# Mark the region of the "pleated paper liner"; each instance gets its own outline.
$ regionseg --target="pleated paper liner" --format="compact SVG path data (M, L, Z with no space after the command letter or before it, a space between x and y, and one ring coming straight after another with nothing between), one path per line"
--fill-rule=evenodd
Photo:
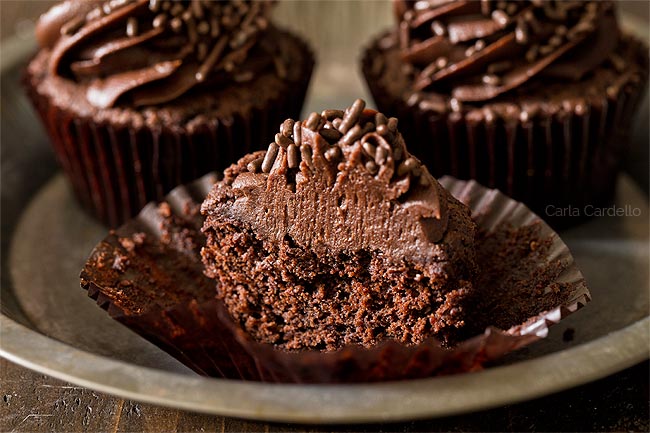
M474 182L445 177L441 182L451 193L470 207L479 226L478 253L481 269L476 314L461 341L452 348L445 348L432 339L410 347L391 340L369 349L354 344L333 352L306 351L290 352L278 350L271 345L254 342L231 319L221 302L214 298L216 283L204 276L199 251L206 241L200 231L202 221L199 205L218 177L212 173L187 186L175 188L161 205L149 203L138 216L111 233L93 250L81 274L81 285L110 316L155 344L201 375L258 381L312 383L375 381L426 377L481 369L485 363L546 336L548 327L585 305L591 298L584 279L566 246L555 232L522 204Z
M473 179L490 188L496 188L513 198L524 202L557 229L578 223L582 218L566 218L561 211L569 206L581 209L588 205L597 207L609 204L613 198L621 161L626 149L631 121L647 84L648 57L647 48L634 38L626 37L625 46L642 67L638 82L630 82L614 95L604 91L583 95L586 103L582 105L567 101L552 112L541 111L525 121L512 117L505 120L461 112L436 112L418 103L410 104L406 96L390 90L380 80L385 73L387 61L400 61L384 55L391 49L382 48L388 39L388 34L384 34L371 42L363 55L361 69L379 111L399 118L402 132L411 152L423 162L434 176L450 175L460 179Z
M25 76L27 92L46 130L57 158L80 204L90 213L109 226L115 227L137 214L148 202L161 200L172 188L192 181L209 172L224 169L244 155L268 145L267 137L272 137L281 123L288 117L295 118L299 116L310 80L314 64L313 53L301 39L288 34L298 45L303 55L301 63L293 66L301 68L298 80L285 83L282 90L275 97L262 100L259 95L253 95L255 102L247 109L224 118L206 118L190 127L180 124L153 128L146 125L135 127L80 116L76 112L54 104L48 96L38 92L38 77Z

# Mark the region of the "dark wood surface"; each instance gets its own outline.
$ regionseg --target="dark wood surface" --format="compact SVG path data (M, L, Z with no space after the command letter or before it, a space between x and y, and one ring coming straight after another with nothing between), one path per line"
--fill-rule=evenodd
M315 426L257 422L194 413L144 404L107 395L73 385L33 372L2 359L0 363L0 432L76 432L80 431L123 432L232 432L307 431L320 432L361 431L365 432L384 431L412 432L419 431L632 431L650 432L649 363L643 362L622 372L580 387L531 401L476 413L444 418L403 423L360 425Z

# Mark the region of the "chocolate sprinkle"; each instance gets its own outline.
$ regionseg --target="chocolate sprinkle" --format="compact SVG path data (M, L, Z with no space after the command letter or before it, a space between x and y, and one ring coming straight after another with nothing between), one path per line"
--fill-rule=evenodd
M275 143L282 147L286 147L293 143L293 141L287 136L283 134L279 133L278 132L275 136Z
M138 33L138 22L135 18L131 17L127 20L126 32L127 36L132 37L137 35Z
M255 173L260 171L264 158L258 158L248 163L247 167L248 171Z
M378 147L375 154L374 159L376 164L381 165L385 164L388 156L388 151L383 147Z
M502 62L498 62L490 64L487 69L488 74L497 74L502 73L512 68L514 64L510 61L500 61Z
M489 85L494 86L495 86L499 85L501 81L499 77L495 75L489 74L482 76L482 82Z
M196 80L200 82L205 80L208 74L208 73L219 59L225 48L228 41L226 37L224 36L219 39L219 40L214 46L211 51L204 63L200 66L196 74Z
M515 38L517 42L518 43L524 45L528 43L529 39L529 34L527 26L525 22L526 21L520 20L515 30Z
M614 53L610 55L609 59L610 63L614 66L615 70L620 73L625 71L626 65L626 63L624 59L618 55Z
M290 144L287 148L287 163L289 168L297 168L300 161L300 152L298 148L295 144Z
M528 62L532 62L536 60L538 56L539 52L539 45L534 45L526 52L525 57Z
M459 100L455 98L451 98L450 101L449 100L451 110L455 112L460 112L462 109L462 104Z
M548 42L549 44L550 45L554 47L559 47L563 42L563 38L557 35L551 37Z
M293 119L286 119L282 124L280 130L280 131L283 135L287 137L291 137L293 133L294 123L295 123Z
M319 131L320 135L324 137L329 143L333 143L339 140L342 136L342 135L338 130L331 128L324 128Z
M306 122L305 123L305 127L311 130L316 131L321 120L321 116L318 113L314 112L309 115L309 116Z
M435 35L440 36L444 36L447 34L447 30L445 26L439 21L433 21L431 27Z
M300 146L300 152L302 161L303 161L311 168L313 164L312 161L312 150L310 146L305 144L305 145Z
M379 168L377 164L374 161L370 160L366 162L365 167L368 172L374 175L375 174L377 173Z
M183 24L182 20L178 17L174 17L170 22L170 26L173 31L179 34L182 29L183 25Z
M505 27L508 23L509 21L509 17L507 13L501 10L494 10L491 15L492 19L498 23L501 27Z
M282 79L286 78L288 74L287 69L284 62L281 58L277 57L274 57L273 60L276 71L278 77Z
M375 146L368 142L364 142L362 146L364 150L367 154L369 156L373 159L375 158L376 152L377 150Z
M301 146L302 142L302 129L301 131L302 126L302 122L300 121L296 121L294 122L293 131L293 140L294 142L297 146Z
M64 24L61 28L60 31L62 35L71 35L80 29L86 22L86 18L81 16L73 19Z
M387 126L390 132L394 133L397 132L398 120L397 118L393 117L392 117L388 120L387 125Z
M341 144L348 146L355 142L357 140L363 135L362 128L359 124L355 124L340 140ZM341 128L338 129L341 130Z
M544 45L540 47L539 52L542 56L547 55L553 52L554 50L554 46L550 45Z
M263 173L269 173L272 167L275 162L279 149L278 145L275 143L271 143L268 148L261 166Z
M346 134L351 127L357 122L362 112L365 107L365 100L357 99L345 114L338 129L341 133Z
M328 110L324 110L321 114L324 118L331 121L332 120L336 118L342 118L345 114L343 110L339 110L329 109Z
M328 161L332 162L338 160L341 156L341 150L338 146L334 146L325 151L324 156Z
M398 167L397 172L397 176L403 176L412 171L418 164L417 160L416 159L411 157L403 161Z
M163 14L159 14L154 18L153 23L153 27L156 28L164 27L167 21L167 15Z

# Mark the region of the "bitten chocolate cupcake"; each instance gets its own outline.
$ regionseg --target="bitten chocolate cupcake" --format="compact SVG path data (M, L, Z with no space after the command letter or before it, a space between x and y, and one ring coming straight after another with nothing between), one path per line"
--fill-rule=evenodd
M345 111L331 110L311 114L306 121L286 120L266 151L247 155L226 171L224 179L216 184L201 207L207 244L202 253L207 276L217 279L217 298L222 300L235 322L256 341L287 350L334 350L352 344L370 347L388 339L415 345L432 336L449 343L463 326L474 291L473 282L476 271L474 240L476 226L467 207L452 197L406 149L395 119L372 110L364 110L365 103L359 99Z
M546 336L548 326L584 305L591 298L582 276L560 237L522 204L477 184L446 177L438 183L406 149L395 118L387 118L358 100L347 110L326 110L303 121L285 120L268 149L247 155L226 170L223 176L211 174L168 193L163 203L149 203L137 216L106 236L93 250L81 273L81 285L109 315L201 374L236 379L278 382L349 382L394 380L473 371L511 351Z
M362 69L379 109L399 117L412 151L438 176L447 173L463 179L471 178L523 201L539 214L556 225L565 225L577 220L556 218L556 210L570 206L603 205L612 199L632 116L644 92L648 71L648 47L619 30L614 3L609 1L397 1L393 2L399 28L374 40L365 52Z
M243 155L260 148L276 125L287 117L299 115L314 63L312 52L299 38L274 26L268 19L271 1L240 1L68 0L55 6L40 18L36 33L41 49L28 66L25 82L30 96L51 139L56 155L81 204L105 223L115 225L135 214L149 201L159 199L174 186L187 182L209 171L224 168Z

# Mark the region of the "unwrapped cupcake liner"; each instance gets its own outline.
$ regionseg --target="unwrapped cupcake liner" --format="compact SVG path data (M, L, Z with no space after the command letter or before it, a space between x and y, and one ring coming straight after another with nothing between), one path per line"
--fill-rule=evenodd
M490 188L497 188L512 198L523 201L557 229L581 221L581 217L566 218L572 207L579 210L591 205L597 207L609 204L614 196L616 181L627 146L631 122L635 111L644 95L647 82L648 55L645 46L634 39L628 38L638 52L638 59L645 69L645 75L638 81L629 83L617 93L585 96L586 105L568 101L559 109L542 111L524 120L517 117L506 120L494 116L477 114L481 110L436 112L418 103L409 104L407 97L394 95L378 80L383 71L381 41L388 36L384 34L372 42L363 54L362 71L378 109L399 119L402 132L411 152L423 162L434 176L450 175L460 179L473 179Z
M81 274L82 287L115 319L158 346L201 375L235 379L274 382L318 383L360 382L406 379L479 370L486 363L546 336L549 327L586 304L591 299L586 284L567 247L555 232L526 207L496 190L490 190L474 182L445 177L440 181L453 195L469 206L483 236L499 251L499 237L491 234L529 229L533 237L504 237L504 242L519 244L527 260L532 260L535 275L554 270L542 279L520 281L511 296L504 289L491 307L504 312L505 321L490 323L476 322L473 335L451 348L446 348L432 338L416 345L406 345L390 340L372 348L350 345L333 352L280 350L271 345L254 342L231 318L222 302L214 298L216 283L204 276L199 250L206 242L200 231L202 218L198 211L202 199L216 180L216 175L209 175L188 186L175 188L162 205L149 203L138 216L107 236L92 252ZM516 272L522 261L491 276L498 283ZM533 244L547 245L541 254L535 255ZM170 304L168 293L184 292ZM140 246L133 247L132 239L139 239ZM488 251L482 255L492 257L494 252ZM517 301L506 296L519 297Z
M96 121L91 117L81 117L75 112L53 104L48 96L38 92L36 78L27 76L25 81L28 93L49 137L56 156L80 204L93 215L109 226L115 227L135 215L150 201L162 199L173 187L187 183L211 171L224 169L245 154L264 148L268 143L265 137L272 137L281 123L288 117L299 117L310 80L314 62L312 52L297 38L305 55L305 69L299 80L287 83L277 96L261 104L253 104L249 110L221 118L204 119L202 123L189 128L182 125L164 125L157 128Z

